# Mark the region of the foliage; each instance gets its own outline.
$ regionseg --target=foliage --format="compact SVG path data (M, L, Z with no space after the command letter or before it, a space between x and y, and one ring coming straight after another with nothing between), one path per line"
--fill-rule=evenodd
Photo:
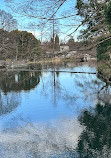
M79 37L84 40L91 40L91 38L93 42L97 40L98 43L97 48L97 57L99 61L102 60L109 60L110 58L109 54L111 49L110 50L111 41L109 38L108 40L106 39L110 37L110 33L109 31L111 27L111 2L108 0L101 1L93 0L88 0L90 1L84 0L77 0L77 4L76 6L78 13L82 20L83 26L85 26L84 29L81 30L81 34Z
M105 16L105 20L107 24L111 25L111 2L109 2L105 7L105 11L104 12Z
M17 53L19 58L27 58L25 57L29 58L32 57L32 58L37 56L40 55L40 48L38 48L39 46L39 42L33 35L33 34L26 31L20 31L16 30L11 32L15 39L16 39L18 52L15 53Z
M11 58L12 58L13 54L12 52L14 51L14 45L12 44L14 41L12 37L11 38L10 33L2 29L0 29L0 59Z
M111 44L111 39L107 40L104 39L106 38L102 38L100 39L105 41L101 43L100 43L97 48L97 56L98 60L105 59L103 60L108 60L109 58L109 54L107 54L111 52L108 52L110 47L109 47Z
M8 59L6 58L15 59L28 59L32 58L34 59L39 57L41 52L41 49L39 45L40 43L34 36L33 34L26 31L21 31L15 30L13 29L17 28L17 22L13 17L11 14L4 12L6 11L0 10L0 44L0 58L3 59Z
M49 44L48 48L49 46L52 50L53 46L53 42L54 42L54 49L56 50L60 50L59 41L59 37L56 33L55 39L54 37L54 41L53 41L53 37L51 37Z
M33 59L38 58L41 54L40 42L35 38L33 34L26 31L20 31L16 30L9 32L6 31L2 29L0 31L0 42L1 40L0 47L0 58L3 59L7 59L7 58L19 60L17 59L31 59L29 58Z
M106 3L104 7L104 22L106 23L106 27L107 27L109 31L107 31L107 34L103 36L105 38L101 39L104 41L102 43L98 45L97 50L97 54L98 60L104 59L105 60L109 60L110 58L109 54L111 51L111 40L109 37L111 36L110 29L111 31L111 2L110 1ZM108 40L105 39L109 38Z
M108 54L104 53L104 54L99 55L101 56L97 56L98 61L101 60L109 60L110 58L110 56Z
M95 0L77 0L76 8L77 10L77 16L78 14L81 18L82 23L81 21L82 26L84 26L84 28L82 32L81 33L82 36L80 37L83 39L89 39L96 36L100 35L100 34L106 30L105 25L103 21L104 21L104 15L103 17L104 11L104 6L105 2L101 2L101 4L99 1Z

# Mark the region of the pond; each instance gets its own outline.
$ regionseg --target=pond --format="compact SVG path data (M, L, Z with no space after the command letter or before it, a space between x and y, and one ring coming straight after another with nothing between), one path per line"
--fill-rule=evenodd
M90 158L105 157L111 157L111 130L110 126L111 122L111 89L109 85L108 85L100 79L98 77L96 73L96 63L86 63L62 62L64 63L50 64L39 64L31 65L26 69L6 71L7 72L0 72L0 157L5 158L73 158L86 157Z

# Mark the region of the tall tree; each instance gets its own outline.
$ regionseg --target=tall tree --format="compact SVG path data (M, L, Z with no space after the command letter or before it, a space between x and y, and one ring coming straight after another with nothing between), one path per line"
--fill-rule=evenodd
M55 50L59 50L60 49L59 44L59 37L56 33L55 40Z
M9 58L13 58L13 54L14 50L15 49L13 36L10 35L12 34L2 29L0 29L0 58L3 59Z
M21 31L15 30L11 32L14 37L16 41L16 60L19 56L19 58L38 58L36 57L40 56L41 51L40 50L40 42L35 38L33 34L26 31Z
M73 36L70 36L70 38L67 43L71 51L73 49L74 45L74 41Z

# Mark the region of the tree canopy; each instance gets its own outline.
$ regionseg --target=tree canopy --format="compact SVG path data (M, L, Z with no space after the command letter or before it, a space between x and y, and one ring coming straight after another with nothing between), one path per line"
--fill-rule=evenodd
M22 59L38 59L36 58L40 57L41 53L40 43L39 40L36 39L33 34L26 31L22 31L14 30L10 32L6 31L2 29L0 31L0 58L3 59L8 59L6 58L13 59L17 59L15 60Z

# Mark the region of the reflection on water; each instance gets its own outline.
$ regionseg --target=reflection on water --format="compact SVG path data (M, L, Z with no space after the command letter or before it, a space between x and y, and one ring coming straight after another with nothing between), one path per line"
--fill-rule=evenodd
M11 93L7 95L4 95L1 91L0 93L0 116L5 115L11 112L15 109L17 108L17 107L20 103L20 96L13 93Z
M77 155L75 148L77 145L77 141L79 136L82 131L77 121L72 119L61 119L63 120L59 120L59 123L55 122L52 122L53 126L53 128L48 126L42 126L42 128L40 124L35 125L27 123L26 122L25 127L20 127L15 130L8 131L2 132L0 134L0 148L2 152L2 154L0 151L0 156L3 158L11 157L12 158L25 158L23 157L32 158L41 158L56 157L60 157L73 158L73 154L75 153Z
M35 85L36 87L38 83L39 85L40 79L40 72L26 72L20 71L22 72L0 72L0 86L3 92L7 93L8 92L13 91L17 92L18 91L25 90L29 90L33 88L35 88Z
M1 78L0 76L0 90L1 88L0 93L0 116L5 115L13 111L14 110L20 105L21 101L21 97L19 93L15 93L15 92L19 92L23 90L25 90L26 91L31 89L38 85L40 81L40 77L41 73L39 72L2 72L1 70L0 74Z
M111 157L110 152L110 130L110 117L111 107L110 109L111 101L111 90L110 86L105 83L98 78L95 74L78 74L70 73L70 71L89 72L96 72L96 67L93 65L77 65L74 63L64 63L55 65L50 64L44 65L30 65L31 70L40 70L38 71L16 71L10 72L0 73L1 78L0 79L0 128L0 157L5 158L50 158L59 158L57 157L66 158L80 158L88 157L86 158L101 157ZM62 73L58 72L48 72L48 70L53 70L53 69L62 71Z
M97 104L95 108L88 111L87 110L83 111L81 115L79 116L79 120L80 124L84 126L85 127L79 138L78 145L78 149L77 147L80 157L96 158L99 157L106 158L106 157L110 158L111 156L111 104L107 103L103 104Z

